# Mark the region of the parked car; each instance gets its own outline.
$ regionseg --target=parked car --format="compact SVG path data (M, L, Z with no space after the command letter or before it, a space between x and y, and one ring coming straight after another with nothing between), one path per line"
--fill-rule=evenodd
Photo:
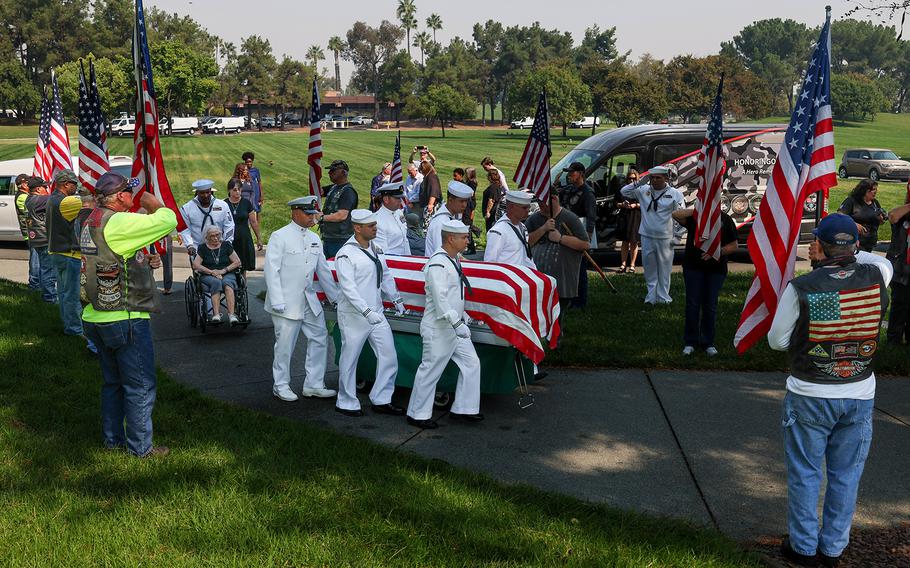
M276 128L276 119L271 116L263 116L259 122L253 126L261 125L262 128ZM253 121L255 122L256 120L254 117Z
M349 122L354 125L358 125L369 126L373 124L373 120L372 117L362 115L358 115L353 117Z
M195 117L172 117L169 122L166 116L159 119L159 133L167 135L176 134L187 134L192 136L199 128L199 120Z
M111 135L121 136L132 135L135 127L135 117L121 117L111 121L109 129Z
M903 181L910 179L910 162L902 159L891 150L871 148L845 150L838 172L840 177L845 179L851 176L866 177L874 181L881 179L895 179Z
M600 117L587 116L580 119L570 122L569 128L590 128L600 125Z
M524 118L510 122L510 128L515 129L519 129L532 128L534 123L534 117L524 117Z
M14 202L17 190L14 183L17 176L21 173L31 174L33 170L33 158L24 158L4 161L0 162L0 241L22 241ZM126 156L110 156L109 160L112 170L126 177L130 177L133 159ZM78 174L78 154L72 157L72 170Z
M302 121L302 118L300 114L289 112L278 115L276 125L301 125Z
M212 120L204 125L203 126L203 131L207 133L224 134L230 132L239 133L245 126L245 121L244 117L216 117Z

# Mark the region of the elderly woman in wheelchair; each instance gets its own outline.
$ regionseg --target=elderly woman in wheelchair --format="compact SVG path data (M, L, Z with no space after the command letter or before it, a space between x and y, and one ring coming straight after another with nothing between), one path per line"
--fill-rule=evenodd
M238 285L236 277L233 271L241 267L241 260L232 247L231 243L222 241L222 230L216 226L209 226L204 232L204 244L197 249L197 254L192 262L192 268L199 274L203 290L211 295L212 317L211 321L214 325L223 322L221 312L221 293L225 295L229 321L233 324L238 324L238 319L235 313L235 291Z

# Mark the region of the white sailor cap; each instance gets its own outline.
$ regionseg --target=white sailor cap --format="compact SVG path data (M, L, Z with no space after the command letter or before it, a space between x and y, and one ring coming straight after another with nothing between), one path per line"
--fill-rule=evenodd
M377 221L377 217L375 213L365 209L356 209L350 212L352 223L364 225L378 222Z
M286 204L292 209L299 209L308 214L312 214L318 212L318 198L313 195L296 198L290 201Z
M669 176L669 169L665 166L656 166L647 171L651 175L658 175Z
M521 205L530 205L532 201L534 196L530 193L526 191L512 190L506 191L506 201Z
M208 179L199 179L192 183L192 187L194 188L194 192L206 191L210 190L214 193L216 190L214 189L215 181Z
M469 228L465 223L460 220L454 219L448 219L443 222L441 230L443 233L464 234L468 234Z
M460 198L469 198L473 196L474 192L472 188L466 184L455 180L453 180L448 183L448 194L453 197Z
M383 196L402 197L404 194L403 187L404 187L402 182L393 182L382 185L376 191L377 195Z

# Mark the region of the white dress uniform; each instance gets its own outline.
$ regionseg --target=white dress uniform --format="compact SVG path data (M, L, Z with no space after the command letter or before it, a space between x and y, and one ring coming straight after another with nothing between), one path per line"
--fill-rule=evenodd
M322 306L313 287L314 274L318 275L319 282L329 301L336 302L338 298L338 289L324 255L321 240L313 231L292 222L271 234L266 253L264 274L267 290L265 301L265 311L271 315L275 333L273 368L274 393L288 390L290 381L290 363L301 329L307 339L306 352L304 389L325 389L324 381L328 352L328 335Z
M620 191L624 197L638 199L641 209L641 222L639 231L641 238L641 254L647 288L645 303L655 304L672 302L669 292L673 258L673 223L672 214L675 210L684 207L684 198L681 192L669 185L661 190L654 190L650 184L638 185L633 183L622 187ZM652 168L651 173L660 173L656 168Z
M531 256L530 248L528 244L528 230L523 223L513 224L505 214L499 219L487 233L487 247L484 254L484 261L522 266L537 269L536 265Z
M457 328L463 327L466 331L464 303L465 289L460 271L460 261L449 256L441 247L429 259L424 269L425 276L426 304L420 326L420 331L423 344L421 363L416 373L406 415L416 420L426 420L431 419L436 386L449 361L454 361L460 371L456 387L455 399L450 412L468 415L480 413L480 362L468 331L466 337L458 335ZM458 221L466 230L465 224Z
M203 207L195 197L181 207L181 213L188 227L179 233L186 247L198 247L204 243L204 231L208 226L215 225L221 228L224 242L233 242L234 232L234 222L229 207L226 202L213 196L210 203L209 207Z
M360 402L356 395L356 367L364 343L368 340L377 358L376 380L369 396L373 405L390 404L394 390L398 364L391 327L383 315L382 295L395 303L398 310L403 313L403 303L381 250L372 245L366 250L352 236L341 248L335 258L335 267L339 282L338 322L342 339L341 353L339 361L339 382L337 407L346 410L360 410ZM371 324L369 318L375 319L377 323Z
M401 209L393 211L382 205L376 213L377 229L377 235L373 243L387 255L412 255L407 237L407 226L403 211Z
M433 251L438 250L441 246L442 241L441 234L443 224L447 221L456 219L456 215L452 214L444 203L431 218L426 231L425 240L425 251L429 254Z

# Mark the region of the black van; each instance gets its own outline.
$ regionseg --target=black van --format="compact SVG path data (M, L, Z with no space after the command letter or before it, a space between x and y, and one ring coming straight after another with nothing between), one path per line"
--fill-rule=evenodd
M561 159L551 170L552 178L562 184L566 183L563 168L576 161L586 165L586 178L595 188L598 208L597 231L598 249L612 249L617 238L616 232L619 209L616 205L623 200L619 193L630 167L635 167L642 174L652 167L662 165L669 167L671 184L683 192L689 205L695 203L698 180L695 174L698 156L704 140L706 125L672 125L652 124L618 128L603 132L584 140ZM745 243L763 196L785 134L786 125L729 124L724 126L724 138L728 154L721 206L737 223L740 244ZM800 242L811 242L816 210L816 195L806 199L800 233ZM677 224L677 238L683 243L684 229Z

